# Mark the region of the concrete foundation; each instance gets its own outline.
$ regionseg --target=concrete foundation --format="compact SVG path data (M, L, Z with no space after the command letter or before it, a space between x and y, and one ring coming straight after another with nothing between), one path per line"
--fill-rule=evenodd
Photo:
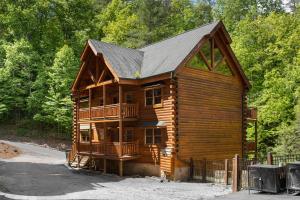
M161 166L148 163L138 163L128 162L124 162L124 169L125 175L133 175L150 176L160 176L160 167Z

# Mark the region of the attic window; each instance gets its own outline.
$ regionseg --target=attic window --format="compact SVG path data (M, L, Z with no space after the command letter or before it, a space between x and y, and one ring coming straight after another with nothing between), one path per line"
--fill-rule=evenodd
M204 43L197 54L193 56L190 60L186 65L188 67L197 69L206 70L212 71L223 75L232 76L233 74L230 67L229 67L227 59L221 51L218 46L214 40L215 39L209 39L208 41Z

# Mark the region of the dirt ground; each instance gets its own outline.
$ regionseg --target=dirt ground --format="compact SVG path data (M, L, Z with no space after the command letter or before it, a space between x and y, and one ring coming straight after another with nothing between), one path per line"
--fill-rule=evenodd
M7 144L3 142L0 142L0 158L5 159L13 158L14 157L18 156L21 152L18 148L11 145Z

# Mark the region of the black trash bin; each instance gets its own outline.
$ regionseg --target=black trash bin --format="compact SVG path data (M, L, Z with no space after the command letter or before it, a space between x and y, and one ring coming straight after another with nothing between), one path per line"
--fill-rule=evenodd
M248 166L248 189L250 190L254 190L272 193L279 193L279 192L284 190L285 188L285 169L286 168L272 165L264 165L258 164L260 165L256 165Z
M289 190L298 191L300 191L300 161L298 161L296 162L287 164L286 171L287 175L286 180L286 185L288 193L289 193Z

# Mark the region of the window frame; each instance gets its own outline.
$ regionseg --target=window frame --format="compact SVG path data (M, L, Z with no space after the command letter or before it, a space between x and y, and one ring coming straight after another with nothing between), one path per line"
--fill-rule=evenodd
M145 88L144 91L144 103L145 107L149 107L156 108L163 107L163 90L164 86L155 86L157 87L153 87ZM160 96L155 96L155 92L154 91L159 89L160 91ZM152 95L152 97L147 97L146 95L147 91L151 91ZM147 99L150 98L152 99L152 104L147 105ZM155 98L158 98L156 97L160 97L160 103L155 103Z
M149 146L154 145L159 145L159 147L162 143L162 128L154 127L148 127L144 129L144 144ZM159 131L160 135L160 141L158 144L156 141L155 136L156 138L155 131L156 130L161 130ZM148 136L147 135L147 130L151 130L151 143L147 143L147 137L150 137Z

